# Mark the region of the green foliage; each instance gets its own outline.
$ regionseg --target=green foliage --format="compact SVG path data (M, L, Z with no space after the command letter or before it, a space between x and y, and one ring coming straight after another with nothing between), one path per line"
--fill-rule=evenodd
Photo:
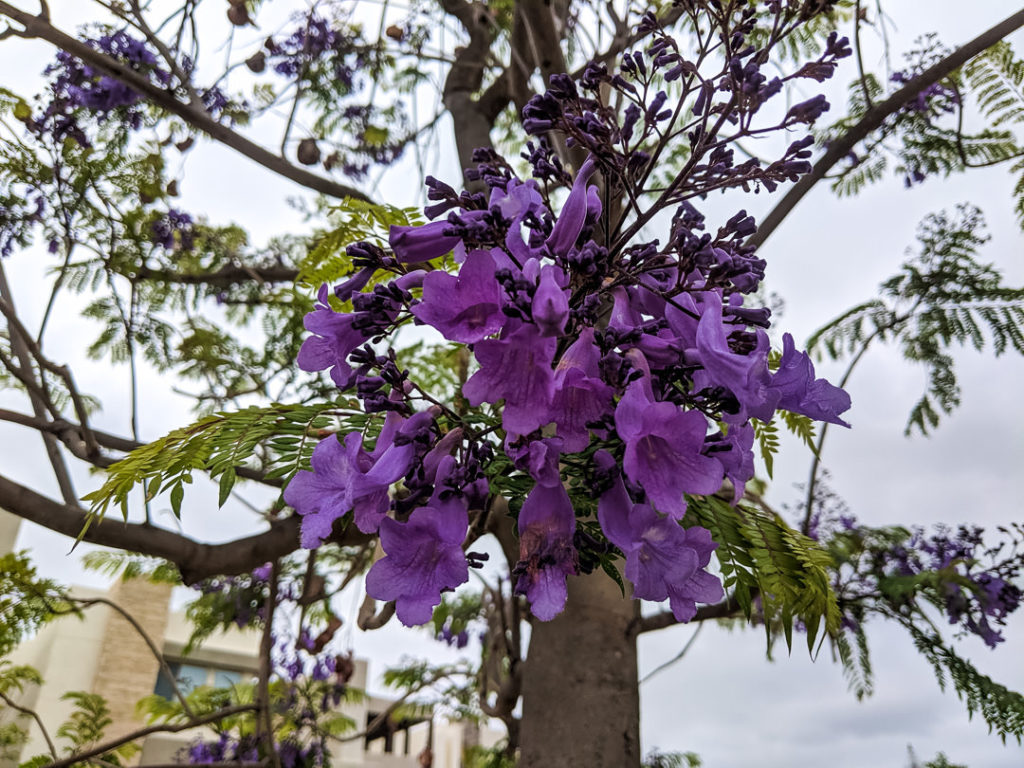
M964 68L964 75L971 88L982 114L996 126L1006 123L1019 123L1024 121L1024 62L1016 57L1010 43L1004 40L997 43L970 61Z
M169 492L172 511L179 516L185 485L191 483L193 471L202 471L219 480L221 505L226 501L238 477L238 468L252 465L254 457L260 457L265 478L287 480L309 462L309 458L319 438L332 439L328 430L334 420L343 425L346 431L365 427L368 419L365 415L332 402L305 405L274 404L262 407L252 406L237 412L221 412L208 416L134 451L107 469L107 478L101 487L82 498L91 502L91 515L102 517L112 503L119 506L127 517L129 495L136 486L144 484L147 499L153 499L161 492Z
M347 197L343 202L331 209L332 229L318 238L306 256L299 261L297 282L317 289L323 284L332 284L352 272L352 263L345 250L347 246L359 241L365 241L387 248L389 227L424 223L419 207L398 208L394 206L373 204Z
M1017 160L1023 153L1015 134L1005 126L1020 122L1024 112L1024 92L1021 87L1024 65L1015 58L1008 43L1002 41L969 62L962 71L955 71L939 81L940 95L927 96L925 106L912 104L893 114L855 149L832 177L832 190L841 197L857 194L867 185L882 180L890 167L910 186L930 176L947 176L972 168L985 167ZM888 96L882 83L870 72L850 83L847 115L818 131L819 143L826 145L849 132L866 114L871 106L884 100ZM915 76L948 53L933 35L918 39L917 48L906 55L908 76ZM984 125L974 133L965 130L965 106L970 94L975 97ZM1024 218L1024 183L1016 195L1017 212ZM1024 162L1010 168L1015 174L1024 168Z
M751 421L759 448L759 453L764 463L769 478L773 478L773 469L774 457L778 453L780 445L777 422L773 419L771 422L765 423L753 417Z
M917 759L916 755L912 747L908 745L909 768L967 768L967 765L955 764L951 763L945 754L940 752L936 757L922 765Z
M673 752L665 753L657 750L653 750L646 755L642 764L642 768L700 768L703 764L698 754L691 752Z
M119 550L95 550L84 555L82 559L84 566L89 570L95 571L113 579L121 579L128 580L142 578L154 583L181 585L181 577L175 565L162 559Z
M505 744L499 744L493 747L487 748L479 746L473 746L466 749L463 754L462 765L466 768L516 768L516 760L507 754Z
M401 692L401 705L392 715L393 720L403 717L429 717L431 713L445 714L454 719L478 722L484 718L477 693L477 667L464 660L450 664L435 664L429 661L403 658L400 665L386 669L382 678L386 685Z
M851 627L845 627L835 636L834 643L849 688L859 701L872 695L874 690L874 678L867 638L862 621Z
M948 647L937 633L923 630L908 621L905 625L910 633L918 650L931 664L941 687L945 689L947 683L951 684L958 696L964 701L971 716L978 712L988 725L990 732L995 731L1005 743L1007 736L1014 737L1020 744L1024 738L1024 696L1007 688L981 673L967 660Z
M42 678L34 668L26 665L15 665L5 659L0 658L0 761L15 761L28 739L29 714L5 706L4 697L16 699L29 687L42 684Z
M322 703L333 695L333 681L318 681L308 677L303 677L293 683L280 679L271 679L269 683L270 708L274 715L272 724L276 741L295 736L305 728L308 734L310 721L306 716L306 712L320 712ZM254 680L228 687L198 686L187 692L185 698L193 714L198 717L215 714L224 708L252 706L256 700L256 685ZM138 701L137 712L149 723L185 723L189 718L179 701L152 694ZM255 708L243 710L216 720L210 726L216 733L230 733L237 737L249 736L258 730ZM316 717L315 727L318 731L333 736L340 736L355 730L356 723L337 709L333 709ZM341 702L358 703L366 695L360 690L347 685L341 693Z
M32 635L45 623L60 614L77 613L77 609L69 602L67 590L55 581L39 577L25 552L0 555L0 657L6 656L22 641Z
M113 722L107 702L101 695L80 691L70 691L63 695L62 700L73 702L74 709L68 719L56 730L56 736L71 742L65 750L70 756L101 743L106 730ZM88 759L75 764L102 766L122 766L142 748L132 741L92 759Z
M918 229L919 253L903 264L900 272L880 285L881 298L862 303L817 330L808 341L808 351L835 359L852 355L851 369L874 340L897 343L905 359L923 365L927 377L926 392L912 408L906 428L907 435L915 428L924 435L938 425L942 414L950 414L961 402L951 348L969 345L980 352L990 343L997 356L1010 349L1024 355L1024 288L1007 287L995 266L977 261L977 250L988 240L981 211L970 205L959 205L953 217L944 212L927 216Z
M830 555L815 542L787 525L782 518L769 511L742 504L733 507L724 499L713 497L690 497L688 519L709 529L719 546L716 552L726 590L732 593L746 615L752 616L754 596L760 599L766 630L771 641L773 625L781 627L788 647L792 647L793 625L798 618L806 628L808 648L813 654L822 628L829 635L835 635L839 628L839 612L828 569L832 562Z
M419 340L401 349L397 354L397 361L400 368L409 371L410 379L441 402L454 403L461 398L461 385L468 372L468 364L471 356L465 347L448 343L432 344Z

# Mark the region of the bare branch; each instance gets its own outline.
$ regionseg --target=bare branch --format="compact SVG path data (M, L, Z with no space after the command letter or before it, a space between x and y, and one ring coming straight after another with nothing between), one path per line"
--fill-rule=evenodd
M726 600L718 604L701 606L689 623L697 623L712 619L735 617L740 612L741 607L738 601L733 595ZM635 619L630 629L633 634L637 635L661 629L681 623L670 610Z
M20 333L14 328L10 328L10 338L12 349L18 359L25 378L21 379L29 390L29 396L35 416L45 420L47 411L53 412L52 404L45 395L45 391L33 379L30 383L28 378L33 377L31 355L27 345L31 340L30 336ZM65 503L72 506L77 506L78 500L66 463L55 437L43 434L44 446ZM1 263L0 265L0 298L14 312L14 299Z
M376 612L376 602L368 593L364 598L359 610L357 618L357 626L364 631L377 629L385 625L394 615L396 606L395 601L390 601L386 603L379 612Z
M54 759L57 760L58 756L55 746L42 720L36 711L20 705L16 703L0 689L0 699L8 706L26 716L30 717L35 721L41 732L47 744L49 750Z
M133 279L194 285L199 284L223 287L249 282L270 283L292 282L298 277L298 270L287 266L254 267L243 265L227 264L214 271L198 273L184 273L168 270L143 267L135 272Z
M756 247L762 245L802 199L833 167L850 153L859 142L866 138L888 118L925 89L948 75L988 48L1024 25L1024 10L1020 10L964 45L917 76L887 99L870 108L859 122L840 138L830 143L825 153L815 164L811 172L801 178L768 214L753 235L748 239L747 244Z
M181 690L165 658L155 643L138 621L119 605L113 601L106 598L79 598L69 597L70 601L80 604L85 607L96 605L105 605L118 613L123 619L129 623L143 640L158 662L162 671L167 679L186 716L193 720L195 716Z
M96 520L86 527L89 517L83 510L53 500L0 475L0 507L24 519L72 538L81 537L82 541L164 559L175 564L187 585L212 576L246 573L256 567L284 556L299 548L298 536L301 519L296 515L272 521L269 530L221 544L202 543L180 534L150 525L129 523L112 520ZM371 538L350 526L329 540L341 545L360 545Z
M257 716L255 735L257 742L263 741L265 753L270 757L275 768L281 768L280 757L275 747L270 698L270 678L272 670L272 656L274 639L273 628L274 615L278 596L278 585L280 574L280 562L276 559L272 562L269 583L269 593L266 605L266 612L259 650L259 663L256 704Z
M209 714L193 718L186 722L173 724L163 724L144 727L102 744L48 764L45 768L69 768L92 757L96 757L111 751L121 746L154 733L176 733L219 721L228 717L255 709L254 705L239 705L225 708Z

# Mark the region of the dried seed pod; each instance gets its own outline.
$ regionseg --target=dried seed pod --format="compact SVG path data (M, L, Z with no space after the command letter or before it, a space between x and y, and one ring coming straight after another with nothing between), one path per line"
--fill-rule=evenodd
M255 73L260 73L264 71L266 66L266 54L262 51L258 51L248 58L245 63L249 70Z
M297 158L300 163L307 166L317 164L321 156L320 150L315 139L311 138L305 138L299 142L297 150Z
M396 41L401 42L404 38L405 32L400 26L392 24L387 27L385 31L386 36Z
M235 26L241 27L252 23L245 5L241 4L236 5L232 3L227 12L227 16L230 22Z

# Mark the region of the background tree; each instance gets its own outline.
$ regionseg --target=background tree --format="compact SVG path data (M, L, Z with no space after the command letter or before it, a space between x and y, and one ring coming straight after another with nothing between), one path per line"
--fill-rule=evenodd
M409 299L371 289L413 261L454 270L446 252L459 241L489 243L487 230L400 229L423 221L418 210L374 202L375 174L412 153L425 179L426 157L449 124L461 168L467 168L466 193L427 178L432 213L473 211L527 161L560 221L583 217L569 238L557 223L547 247L564 240L567 260L583 230L603 250L574 255L574 308L600 329L612 307L584 306L617 257L644 264L639 244L660 236L681 252L722 252L730 292L761 269L749 248L763 243L803 194L827 176L841 195L859 191L891 167L912 186L930 176L1000 163L1020 173L1014 127L1024 69L1001 39L1024 23L1024 12L999 23L951 53L929 39L886 78L866 71L859 55L848 110L826 126L826 101L805 88L828 78L851 49L831 32L848 31L858 54L860 33L870 23L885 28L881 13L856 3L681 3L668 7L450 3L381 12L330 2L299 10L232 2L225 10L232 29L226 68L210 61L213 41L197 36L211 9L196 2L173 8L96 3L99 21L76 33L45 5L36 12L0 2L7 38L36 38L58 48L45 91L35 100L5 89L0 247L6 254L44 243L56 263L41 320L32 329L18 312L27 302L0 272L3 314L8 322L2 361L10 385L23 391L23 409L1 415L42 435L59 490L52 498L0 476L0 504L15 514L71 536L173 564L177 578L194 585L215 576L238 577L209 592L193 608L200 632L255 605L251 620L274 632L277 598L296 593L298 623L320 637L332 624L329 598L370 565L373 536L351 524L304 542L321 544L311 555L299 550L301 519L284 507L275 489L266 505L267 529L217 546L155 524L150 505L165 497L176 515L194 473L208 472L218 483L222 505L241 480L281 489L334 432L379 429L388 393L407 379L420 397L431 397L447 432L513 430L506 415L458 396L472 371L466 348L418 343L392 359L368 356L358 384L337 365L330 380L303 374L302 319L341 309L316 288L349 278L336 298L350 302L368 329L355 344L391 331L390 311ZM998 642L998 625L1019 602L1017 550L990 548L973 529L953 534L862 528L826 505L815 460L805 504L791 528L750 489L746 503L730 506L731 494L691 497L687 522L712 530L729 598L701 608L691 620L744 616L790 641L795 624L807 629L811 647L822 621L860 694L871 690L863 620L879 613L904 625L940 673L1003 735L1020 736L1023 708L1020 697L985 678L951 648L931 622L936 608L965 630ZM500 718L509 728L508 754L520 748L522 765L627 765L639 762L635 637L678 622L680 610L640 616L618 590L618 551L629 575L632 542L584 525L570 544L580 560L565 570L595 572L570 578L566 610L550 623L533 621L528 658L520 627L527 605L511 592L509 579L491 580L478 594L445 603L432 615L436 633L457 638L471 620L488 627L480 670L422 668L395 672L411 690L444 680L471 680L478 696L468 700L465 684L446 691L460 705ZM909 425L928 431L959 402L950 346L991 342L997 351L1022 350L1020 292L975 258L983 238L978 211L937 214L922 225L919 253L882 287L881 299L863 304L822 329L812 341L830 357L851 356L851 368L874 342L893 341L929 369L928 389ZM212 140L323 196L309 206L314 235L284 236L257 247L238 226L217 226L177 207L174 197L184 181L175 157ZM69 368L53 362L48 327L75 294L87 297L83 315L100 323L90 354L126 364L131 378L129 435L96 428L95 403L80 392ZM506 572L523 579L510 509L522 525L533 479L482 454L475 459L490 482L512 478L475 511L473 536L492 532L508 560ZM142 369L148 367L192 381L200 420L145 447L138 426ZM267 658L249 722L229 724L233 750L280 756L270 712L272 662L283 682L287 660ZM699 240L703 217L689 204L713 191L768 192L797 179L755 232L742 202ZM534 322L564 332L564 311L545 276L521 297ZM67 456L112 471L83 508ZM581 514L579 484L594 481L592 449L576 467L568 459L561 471ZM753 424L769 474L780 424L769 416ZM810 420L780 412L782 423L821 454ZM587 153L597 159L593 181L603 218L587 220ZM314 751L330 736L320 722L305 723L300 748ZM838 407L811 407L805 399L786 406L807 417L838 420ZM359 624L377 627L392 615L368 599ZM743 159L753 139L775 133L779 145ZM134 521L125 526L91 517L113 505ZM814 123L821 151L786 132ZM634 329L652 360L658 325ZM195 704L159 714L169 720L203 716ZM562 698L573 685L582 705L567 711ZM251 138L279 130L272 152ZM500 324L477 336L444 335L461 344L479 342ZM517 225L544 233L549 225L525 217ZM101 560L107 566L142 566L130 557ZM549 313L537 319L538 295L548 291ZM323 663L315 643L303 673ZM424 114L425 92L435 94L436 113ZM417 240L417 232L428 232L443 249ZM703 404L719 417L732 403ZM736 315L756 328L766 315ZM419 314L439 331L449 321ZM457 292L438 276L428 287ZM208 750L192 759L229 759Z

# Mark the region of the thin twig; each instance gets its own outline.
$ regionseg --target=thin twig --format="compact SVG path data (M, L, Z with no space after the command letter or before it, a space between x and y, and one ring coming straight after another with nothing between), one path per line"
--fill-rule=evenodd
M176 733L219 721L225 718L246 712L252 711L256 708L251 704L223 708L215 712L193 718L186 722L174 724L162 724L144 727L105 743L48 764L43 768L69 768L89 759L111 751L125 744L155 733Z
M39 728L47 744L49 750L55 761L58 759L58 754L54 744L42 720L36 711L20 705L16 703L0 689L0 700L4 701L6 705L17 711L33 719Z

